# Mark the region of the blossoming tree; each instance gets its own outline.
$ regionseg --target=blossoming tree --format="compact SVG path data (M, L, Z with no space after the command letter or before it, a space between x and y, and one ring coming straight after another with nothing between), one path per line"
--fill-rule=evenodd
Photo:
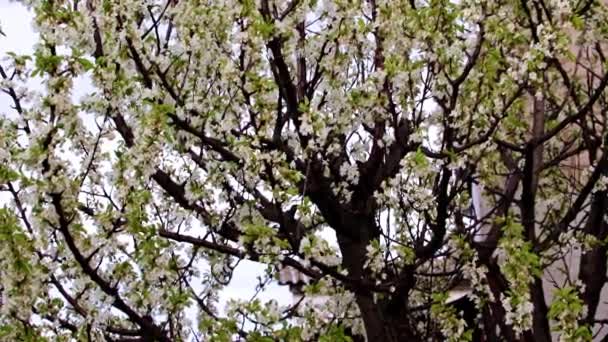
M0 188L11 200L0 212L0 340L159 341L231 340L340 341L505 340L548 341L557 336L565 340L589 340L608 322L600 316L608 242L606 175L608 171L606 43L608 39L608 9L602 2L583 0L408 0L84 0L23 0L34 11L39 40L33 56L7 55L0 69L0 88L14 110L0 118ZM241 259L264 264L269 281L284 267L294 268L310 279L303 296L327 296L322 304L231 301L226 308L217 308L217 294L234 280L231 274ZM470 284L476 312L472 322L446 300L448 291L464 281ZM580 249L582 254L561 279L548 290L543 276L549 267ZM95 91L80 100L71 96L76 78L92 80ZM45 91L35 92L25 84L39 80ZM338 244L327 241L334 234Z

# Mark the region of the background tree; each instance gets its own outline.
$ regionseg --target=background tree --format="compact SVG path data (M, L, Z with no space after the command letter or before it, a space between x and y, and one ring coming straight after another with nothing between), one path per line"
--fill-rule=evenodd
M44 0L24 2L34 10L40 41L33 56L10 55L0 71L2 91L12 100L14 110L0 120L0 182L13 201L0 212L0 338L6 340L180 341L187 340L317 340L364 339L371 341L471 340L493 340L550 341L552 329L565 340L587 340L606 323L598 314L606 277L606 176L608 160L606 133L606 87L608 83L604 47L608 34L608 8L595 1L542 0L382 1L367 0L79 1ZM232 279L233 269L244 259L266 264L269 279L287 265L312 278L304 293L329 296L324 304L232 301L222 313L216 306L217 295ZM446 299L451 287L470 282L477 314L474 328ZM581 270L547 286L547 270L581 248L583 256L564 265ZM96 91L83 99L71 98L75 78L91 78ZM46 90L39 95L23 86L31 76L40 79ZM338 244L327 241L334 234Z

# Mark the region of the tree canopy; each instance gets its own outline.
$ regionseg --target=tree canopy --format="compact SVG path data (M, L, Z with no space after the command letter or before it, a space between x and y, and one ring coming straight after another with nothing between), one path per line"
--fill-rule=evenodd
M0 65L0 89L14 110L0 116L0 190L11 198L0 211L0 340L7 341L416 341L431 340L588 341L608 323L601 315L608 243L607 204L608 143L606 123L608 71L605 54L608 40L608 9L602 1L576 0L85 0L23 0L35 13L34 25L40 38L32 55L8 54ZM292 303L232 300L222 309L216 300L242 259L266 265L267 281L276 281L281 269L291 268L309 277L302 299ZM449 301L451 291L465 283L474 311L462 310ZM71 95L83 78L91 81L95 90L81 99ZM39 81L42 92L27 87Z

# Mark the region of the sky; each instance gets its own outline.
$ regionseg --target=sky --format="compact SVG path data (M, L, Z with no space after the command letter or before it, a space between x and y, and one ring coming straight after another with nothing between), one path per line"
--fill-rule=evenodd
M32 27L32 14L22 5L13 1L5 0L0 0L0 27L6 36L0 36L0 64L7 52L14 52L18 54L25 54L32 53L36 40L36 35ZM222 310L227 300L231 298L237 299L250 299L254 294L258 276L262 275L264 269L261 265L247 261L242 261L235 271L231 285L226 288L220 298L219 310ZM264 301L275 299L281 304L289 304L292 300L292 296L287 286L281 286L277 284L271 284L257 297ZM76 100L94 90L90 82L85 78L76 79L72 98ZM4 94L0 94L0 115L12 115L10 105L12 100ZM28 84L31 89L41 90L40 82L34 79ZM0 192L0 205L6 202L8 197Z

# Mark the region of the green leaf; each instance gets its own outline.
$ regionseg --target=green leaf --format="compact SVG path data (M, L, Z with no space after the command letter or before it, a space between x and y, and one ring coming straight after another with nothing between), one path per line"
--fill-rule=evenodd
M351 337L346 335L343 326L332 326L326 334L319 337L319 342L352 342L352 338Z
M572 15L570 19L571 22L574 28L578 30L582 30L584 27L584 21L582 17L578 15Z
M19 173L16 172L12 170L5 165L0 165L0 184L3 183L11 182L16 180L19 179Z
M264 18L259 17L258 19L254 21L253 26L253 27L256 33L266 40L272 38L273 35L275 30L274 24L272 22L268 22L263 19Z
M85 71L88 71L94 69L95 65L94 63L85 58L80 58L82 57L78 58L77 57L77 62L83 67Z
M429 163L421 148L419 147L416 152L414 156L414 163L418 166L422 167L426 167L430 164Z

